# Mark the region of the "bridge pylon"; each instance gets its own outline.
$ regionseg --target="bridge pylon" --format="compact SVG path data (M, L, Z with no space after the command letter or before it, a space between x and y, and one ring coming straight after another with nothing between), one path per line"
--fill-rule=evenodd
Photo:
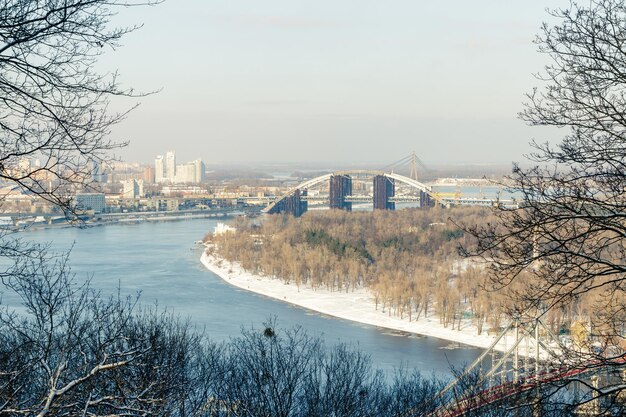
M431 171L417 155L415 151L412 151L412 153L406 156L395 162L384 167L383 170L388 170L391 172L393 172L400 168L405 169L408 164L409 170L409 178L417 182L418 180L418 165L422 168L425 173Z

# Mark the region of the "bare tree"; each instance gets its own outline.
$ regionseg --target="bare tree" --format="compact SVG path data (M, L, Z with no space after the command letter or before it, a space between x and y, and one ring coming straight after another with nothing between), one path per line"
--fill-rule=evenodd
M30 243L5 231L0 231L0 277L6 294L14 294L22 304L6 306L0 312L0 415L190 415L200 413L205 405L214 366L215 346L207 343L185 323L151 309L139 308L134 300L118 296L104 297L90 288L88 283L78 285L73 279L67 262L68 256L49 256L48 247ZM98 74L94 64L103 52L117 47L121 38L137 27L112 28L111 19L121 8L154 4L160 1L108 0L0 0L0 180L46 200L68 212L73 210L67 195L72 188L81 188L89 183L94 168L110 160L112 151L125 144L109 139L109 130L127 114L108 112L109 100L114 96L136 97L142 95L119 86L116 74Z
M387 379L383 373L372 368L370 358L350 345L338 345L327 349L320 337L313 337L300 328L284 329L276 328L276 321L269 320L264 330L257 329L243 330L241 336L230 340L220 357L215 359L222 363L213 383L215 390L208 404L209 414L217 416L343 416L347 417L408 416L426 415L434 411L441 403L435 396L443 384L434 378L424 378L416 371L410 373L403 369L397 371Z
M49 257L42 250L40 258L25 258L19 263L24 274L4 279L5 286L19 298L22 308L4 307L0 312L0 414L5 415L191 415L202 409L207 397L208 383L217 369L209 359L218 356L215 346L208 343L186 323L150 308L138 308L136 299L117 296L103 297L89 287L88 283L76 284L67 263L67 256Z
M72 187L79 188L89 183L94 168L111 159L110 152L125 144L112 141L108 136L110 128L124 118L126 113L114 114L108 112L109 99L114 96L136 96L131 89L122 89L118 84L116 74L100 74L93 68L97 58L105 51L116 47L123 36L137 27L111 28L110 20L119 9L132 6L155 4L160 0L135 1L131 0L0 0L0 185L18 186L25 192L48 201L68 213L73 212L69 194ZM15 265L18 258L39 256L40 247L16 238L4 229L0 231L0 276L7 277L23 274ZM4 195L0 195L0 207L4 201Z
M623 367L626 308L626 66L626 3L621 0L592 0L579 4L573 1L568 8L550 12L555 24L544 24L537 41L540 52L549 57L549 63L538 77L542 85L529 94L521 118L532 125L565 128L567 133L559 145L533 143L535 151L530 157L537 165L529 170L514 165L512 179L516 182L512 190L521 197L521 208L508 210L501 207L494 211L499 220L486 227L469 228L478 241L478 254L487 259L491 267L491 285L497 289L507 289L517 302L513 314L537 316L557 309L572 310L589 332L582 365L592 360Z
M304 399L307 380L320 353L321 341L308 335L303 329L280 330L276 329L274 320L267 322L264 332L253 329L242 331L241 337L232 340L228 347L228 358L226 367L225 378L218 391L217 399L229 409L238 410L237 415L272 416L285 416L298 415L304 405Z
M110 152L125 144L112 141L108 136L112 126L122 120L127 113L111 113L107 110L111 96L137 96L133 90L120 88L116 74L101 74L95 71L94 64L99 56L108 49L117 47L122 36L137 28L111 28L110 20L120 8L143 4L152 4L159 1L136 2L131 0L0 0L0 178L18 185L23 189L66 209L71 208L65 190L71 184L83 184L90 179L94 168L111 159ZM37 159L40 163L33 166L23 163L29 159Z

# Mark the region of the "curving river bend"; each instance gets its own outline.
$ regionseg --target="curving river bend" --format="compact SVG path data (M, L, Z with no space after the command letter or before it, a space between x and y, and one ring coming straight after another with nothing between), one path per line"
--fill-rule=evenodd
M237 335L243 327L261 327L266 318L277 317L279 327L301 326L311 334L323 335L327 345L343 342L352 344L371 356L374 367L388 371L401 366L418 369L427 374L450 376L450 365L460 367L473 361L483 350L433 338L405 334L322 315L272 299L232 287L203 267L199 260L203 247L193 244L216 226L218 220L198 219L169 222L147 222L136 224L119 224L81 229L74 228L46 229L22 232L23 238L40 242L52 242L54 250L66 250L73 246L71 258L72 270L77 273L77 280L92 276L92 285L106 294L116 292L119 285L123 294L134 294L140 290L142 303L153 303L181 315L189 317L197 326L205 328L207 334L215 340L220 341ZM11 303L10 296L3 301Z

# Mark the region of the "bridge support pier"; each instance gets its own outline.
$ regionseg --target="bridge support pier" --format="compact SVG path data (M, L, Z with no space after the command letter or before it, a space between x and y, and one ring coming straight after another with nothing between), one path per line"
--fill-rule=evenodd
M302 197L307 195L307 190L302 190L296 189L293 194L285 198L272 207L270 211L268 211L269 214L286 213L293 215L295 217L299 217L307 211L308 207L307 201L303 200Z
M374 210L380 209L381 210L395 210L395 203L388 200L395 195L395 185L394 180L383 175L378 175L373 177L373 206Z
M346 196L350 196L352 193L352 178L348 175L331 175L330 180L329 190L330 208L332 209L336 208L348 211L352 211L352 203L345 201Z
M420 191L420 208L424 209L434 207L435 205L435 200L431 198L431 196L427 193L423 191Z

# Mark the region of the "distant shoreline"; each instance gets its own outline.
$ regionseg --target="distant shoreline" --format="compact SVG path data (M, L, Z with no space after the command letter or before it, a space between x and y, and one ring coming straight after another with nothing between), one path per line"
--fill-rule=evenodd
M495 341L495 336L488 335L484 330L482 335L477 335L477 329L468 319L464 319L461 326L461 330L452 330L440 324L438 317L431 315L427 318L422 317L417 321L409 322L407 318L402 319L382 312L380 306L377 311L373 297L368 289L361 289L351 292L333 292L323 289L315 290L303 285L299 287L295 284L286 284L278 279L259 276L243 270L238 264L229 262L203 252L200 261L208 269L230 285L327 315L373 326L414 334L431 337L480 348L487 348ZM498 345L498 350L504 350L506 346L505 341L502 345Z
M169 216L145 218L130 218L112 219L104 221L88 221L81 224L72 224L68 222L62 222L50 224L42 223L35 223L21 227L7 227L3 229L14 233L18 233L43 230L48 229L77 228L91 228L111 225L149 223L167 221L178 221L204 219L220 219L238 214L238 212L222 213L209 213L180 216Z

